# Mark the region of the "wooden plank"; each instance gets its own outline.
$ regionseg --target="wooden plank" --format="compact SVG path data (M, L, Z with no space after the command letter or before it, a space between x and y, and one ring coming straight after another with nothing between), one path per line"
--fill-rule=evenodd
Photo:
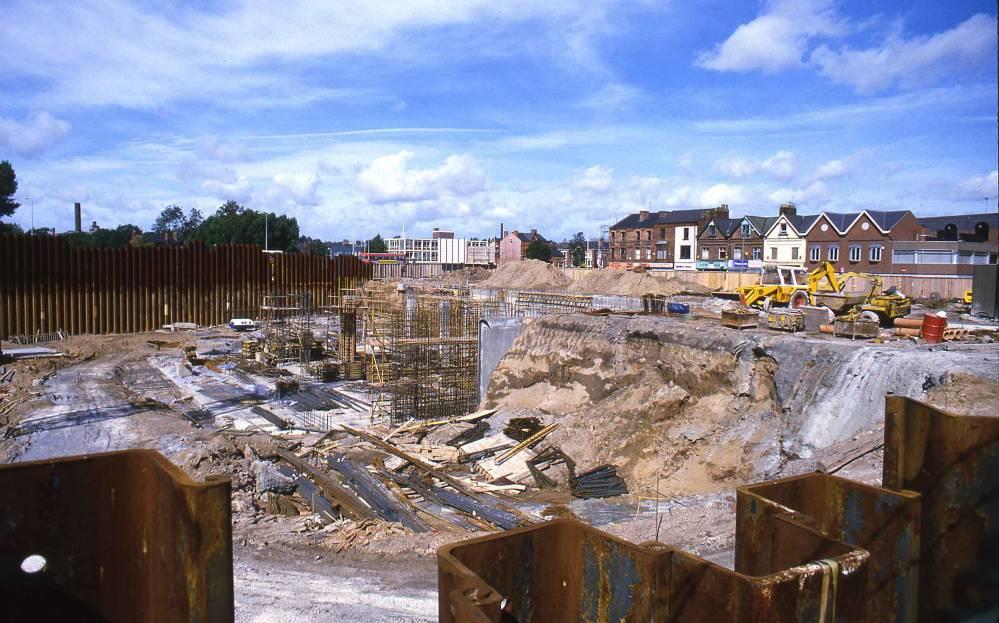
M272 412L260 406L252 406L250 411L262 417L281 430L287 430L290 428L287 422Z
M530 523L529 519L519 513L495 507L487 504L481 499L477 499L464 494L421 482L414 475L406 476L382 470L382 475L417 492L426 499L453 508L474 518L485 521L502 529L510 529Z
M342 429L370 443L383 450L408 462L421 470L450 485L457 491L467 496L474 498L475 496L456 479L446 474L423 461L374 436L362 431L354 429L345 425L341 425Z
M308 476L320 489L328 499L336 501L340 506L343 513L354 519L376 519L378 515L348 488L339 482L339 478L325 473L286 450L280 449L276 451L277 456L291 465L300 472Z
M501 455L495 461L496 465L500 465L514 456L524 449L542 439L558 427L558 423L553 423L534 434Z

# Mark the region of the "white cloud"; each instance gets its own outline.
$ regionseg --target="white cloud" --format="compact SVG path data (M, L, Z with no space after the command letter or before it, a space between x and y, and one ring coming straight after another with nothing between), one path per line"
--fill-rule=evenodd
M613 176L613 170L599 165L594 165L584 170L579 178L572 183L574 187L580 189L597 193L605 193L612 189L614 183Z
M47 112L39 112L22 122L0 116L0 148L5 148L17 155L34 156L39 154L63 139L69 132L72 126L67 122L57 118Z
M804 65L803 57L810 40L822 36L838 36L844 33L845 27L833 9L831 0L774 0L768 3L765 13L753 20L740 26L723 42L710 51L701 53L697 59L696 64L707 69L719 71L742 71L761 70L767 72L776 72Z
M796 156L790 151L781 150L771 157L763 161L760 166L760 169L775 179L784 180L790 179L794 175L797 162Z
M980 110L982 106L995 106L995 85L970 85L961 87L937 87L882 97L871 98L857 103L818 107L782 116L756 117L695 121L692 126L695 130L719 134L747 134L804 131L814 132L816 128L834 127L838 129L845 123L872 122L901 115L934 111L955 111L963 109Z
M822 202L828 198L829 194L828 188L823 181L819 180L814 182L803 188L781 188L771 193L768 197L771 202L776 203L781 203L791 201L800 204L812 203L814 205Z
M583 98L579 104L581 107L602 110L610 110L624 107L634 102L639 97L640 92L637 88L627 85L619 83L611 83L604 86L597 91Z
M499 11L490 0L463 0L327 3L290 0L241 0L197 6L180 3L142 3L126 0L81 0L68 4L7 0L0 29L0 39L6 52L0 59L0 71L9 76L27 76L45 81L40 100L65 105L115 105L153 109L178 100L210 101L220 106L256 107L301 105L329 99L377 100L396 108L405 103L389 94L328 83L310 84L307 71L295 72L311 62L347 54L393 56L404 46L407 63L436 55L444 44L485 54L494 53L509 24L539 24L548 55L566 59L576 70L606 75L596 40L606 34L616 12L608 12L601 1L583 10L573 0L510 0ZM472 34L433 40L434 49L416 35L438 27L466 27ZM59 45L52 45L52 24L59 24ZM479 45L462 45L471 38Z
M993 170L991 173L979 176L974 176L962 182L958 186L957 199L966 200L981 200L987 197L994 200L999 194L999 171Z
M995 62L997 45L996 18L978 13L955 27L931 36L918 36L906 39L897 27L887 38L882 46L865 49L853 49L846 46L837 52L824 45L818 47L811 55L811 61L817 64L823 74L833 81L851 86L859 93L872 93L893 87L908 88L924 85L965 70L980 71L995 77Z
M816 169L815 176L816 179L831 179L840 177L846 174L849 169L847 161L843 159L833 159L821 165Z
M759 168L759 163L739 157L726 157L715 163L715 169L719 172L732 177L739 178L744 178L755 174Z
M761 172L775 179L786 180L794 176L798 159L793 152L782 150L762 161L755 161L740 157L732 156L721 159L715 163L715 169L723 174L740 179L749 177Z
M405 202L415 202L442 198L446 196L467 197L483 191L488 183L485 174L475 157L465 154L449 155L440 167L429 169L411 169L408 164L415 154L406 150L377 158L357 174L356 181L358 188L368 200L374 203Z
M274 186L272 196L279 197L283 196L293 204L305 206L316 206L320 204L320 200L317 194L320 180L317 174L297 173L295 174L278 174L273 177Z
M733 205L745 202L746 198L745 190L743 186L720 183L712 186L703 192L700 197L700 206L705 207L713 207L723 204Z

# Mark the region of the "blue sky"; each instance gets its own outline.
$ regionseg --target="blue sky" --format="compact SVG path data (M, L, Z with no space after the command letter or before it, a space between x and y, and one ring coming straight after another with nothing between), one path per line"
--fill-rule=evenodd
M0 23L0 156L16 167L23 206L14 219L27 227L33 202L35 225L70 229L74 200L84 204L84 219L110 228L127 221L148 228L162 208L173 203L209 213L226 200L299 218L304 233L321 238L426 233L436 225L470 236L534 227L556 240L581 230L593 235L631 211L730 205L733 214L774 214L779 203L794 200L802 212L907 209L923 215L997 210L997 48L995 2L776 0L762 2L569 0L330 2L259 1L134 3L126 0L82 0L72 3L2 0L5 18Z

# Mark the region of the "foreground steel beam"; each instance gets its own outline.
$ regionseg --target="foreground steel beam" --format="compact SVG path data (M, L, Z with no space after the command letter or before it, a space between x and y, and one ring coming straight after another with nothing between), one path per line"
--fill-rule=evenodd
M735 570L730 570L664 544L633 545L572 520L555 521L439 548L439 620L489 622L512 621L636 621L895 622L966 620L999 611L997 537L999 510L999 418L955 417L906 398L887 398L885 488L869 486L825 474L809 474L738 488Z
M228 477L197 483L152 449L129 451L0 466L0 596L4 620L127 621L232 621L233 603L230 485Z
M920 402L890 395L886 400L885 446L883 483L886 488L917 490L922 496L921 559L920 572L920 621L950 621L967 620L976 615L999 620L999 417L964 417L951 415Z

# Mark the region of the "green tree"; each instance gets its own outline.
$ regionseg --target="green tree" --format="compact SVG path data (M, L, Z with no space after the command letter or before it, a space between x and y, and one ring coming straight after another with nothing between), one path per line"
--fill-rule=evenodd
M381 234L376 234L368 243L368 251L371 253L384 253L388 251L387 246L385 242L380 235Z
M204 220L191 235L191 239L200 240L210 245L231 244L254 244L265 247L265 228L267 233L267 248L274 250L294 251L300 236L299 227L296 219L285 216L278 216L272 213L267 214L244 208L234 201L230 201L219 208L216 213Z
M182 242L188 241L204 220L202 214L198 209L192 208L185 217L182 207L171 205L164 209L157 218L153 226L153 231L163 240L172 239ZM240 206L239 211L243 210Z
M571 242L571 256L573 266L578 267L584 266L586 259L586 240L582 232L577 232L574 236Z
M526 256L528 259L532 259L549 262L551 258L551 249L548 244L540 240L533 240L528 246L526 252Z
M72 246L79 247L122 248L130 245L134 236L143 233L139 227L129 224L123 224L114 229L94 228L89 232L72 232L59 236Z
M153 224L152 231L157 234L162 238L167 238L171 233L180 232L183 228L185 221L183 209L175 204L164 208Z
M0 222L0 235L5 234L24 234L23 230L18 224L14 223L10 223Z
M233 200L229 200L221 205L216 212L216 216L234 216L244 212L245 208L237 202Z
M13 200L13 196L17 193L18 185L14 170L9 161L5 160L0 161L0 217L11 217L20 205L19 203Z
M330 254L328 243L318 239L314 239L304 236L299 239L298 246L304 253L315 255L327 256Z

